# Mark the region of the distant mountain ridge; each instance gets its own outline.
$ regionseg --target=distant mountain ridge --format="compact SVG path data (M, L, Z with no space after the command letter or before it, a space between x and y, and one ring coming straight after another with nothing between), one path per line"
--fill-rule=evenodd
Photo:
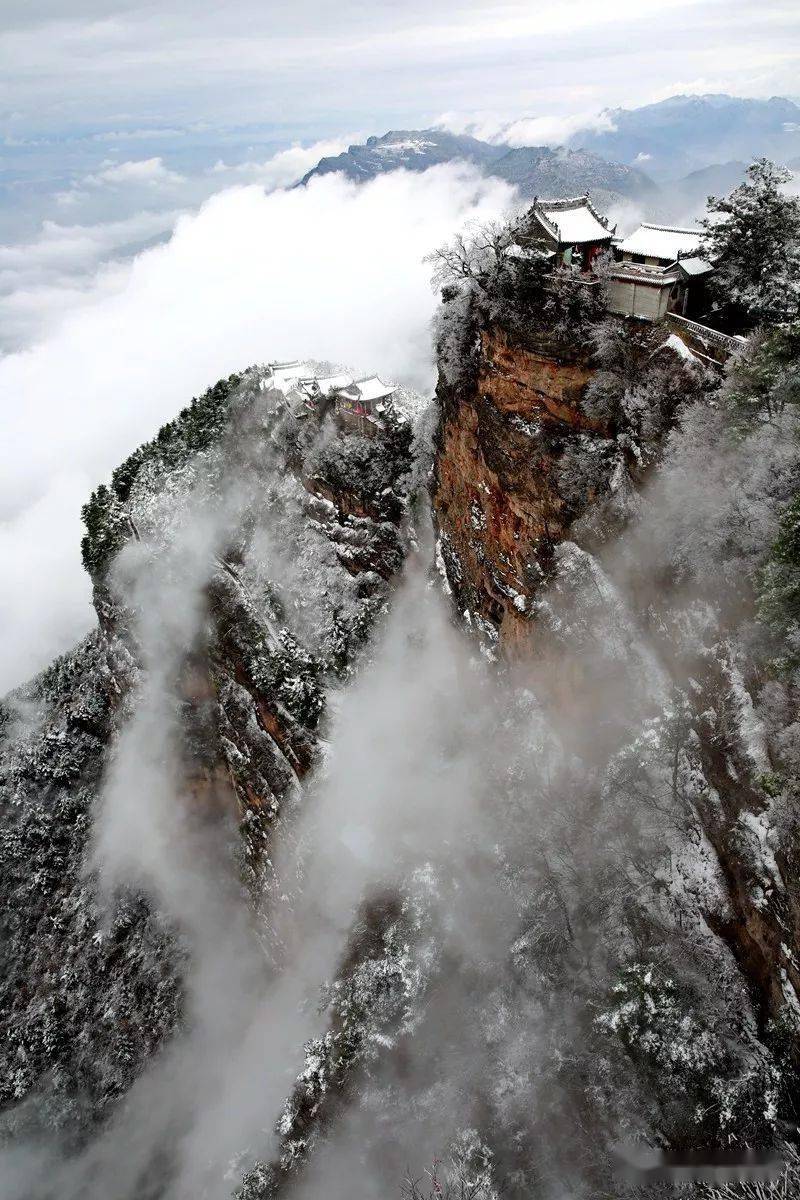
M363 182L394 170L423 171L434 165L459 160L472 163L489 175L503 179L516 187L524 197L578 194L590 189L599 203L611 203L621 199L646 201L656 197L658 189L644 172L632 166L610 161L591 151L547 146L512 148L503 144L493 144L465 135L457 135L441 129L391 131L380 137L374 136L338 155L324 158L299 181L304 185L318 175L340 172L356 182Z
M703 215L708 194L728 194L744 177L746 164L762 154L797 170L800 166L800 105L789 98L747 99L725 95L681 95L635 109L607 110L613 128L579 130L562 146L513 147L442 129L394 130L352 146L339 155L324 158L300 180L299 187L318 175L339 172L359 183L395 170L422 171L444 162L463 161L516 187L523 198L552 198L591 192L594 201L605 210L624 204L634 207L640 218L686 223Z
M672 208L677 214L704 211L709 195L726 196L745 179L748 163L744 161L731 161L711 165L692 172L681 178L665 182L661 187Z
M709 166L734 161L748 161L763 155L785 164L800 154L800 105L787 98L749 99L721 94L680 95L632 110L618 109L606 110L613 128L580 130L570 137L567 144L624 163L639 165L657 180L686 175Z

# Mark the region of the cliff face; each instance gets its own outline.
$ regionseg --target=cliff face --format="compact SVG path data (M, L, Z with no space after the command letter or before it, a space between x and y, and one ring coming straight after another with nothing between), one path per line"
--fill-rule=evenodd
M444 371L439 384L440 420L432 485L441 567L460 613L493 649L523 669L573 750L604 789L585 810L571 797L598 842L614 842L619 817L633 825L650 802L663 814L652 828L669 860L668 870L653 847L645 904L629 927L630 912L614 928L621 960L635 961L643 945L662 946L662 970L675 969L687 979L714 967L719 997L695 995L693 1017L721 1029L717 999L736 1004L741 1023L724 1036L774 1078L784 1114L795 1104L796 1086L780 1063L800 1061L798 887L794 838L793 773L785 748L791 740L795 686L775 680L768 639L754 625L753 589L776 526L776 514L797 482L797 456L783 450L780 430L730 441L718 400L718 381L691 364L684 351L656 332L621 326L609 335L629 348L603 349L582 361L551 346L542 351L496 330L483 331L475 372L457 383ZM669 1140L697 1137L699 1127L676 1126L664 1111L654 1122ZM635 1078L649 1057L629 1030L625 1040ZM774 690L782 696L778 723L759 697ZM685 427L674 432L665 464L660 459L680 404ZM717 1083L677 1084L709 1097ZM571 911L566 875L558 882L565 911ZM613 935L601 923L591 933L600 945ZM632 844L623 854L630 864L642 850ZM603 886L586 883L602 907ZM768 484L761 476L760 455L773 475ZM651 1086L645 1083L638 1103L647 1106ZM620 1031L625 1020L617 1015L607 1027Z
M611 319L572 346L564 332L513 337L497 326L482 330L473 369L460 375L442 371L437 391L440 412L432 488L440 561L460 612L476 623L484 640L516 655L535 642L537 597L556 572L556 548L571 539L592 550L620 532L637 502L636 495L659 457L678 408L718 386L675 340L653 326L627 326Z
M467 611L488 638L514 647L530 635L529 613L532 600L551 567L554 547L566 538L577 511L560 489L557 469L568 445L583 437L601 452L609 444L604 423L586 417L580 403L594 370L583 364L561 362L515 345L500 330L483 334L477 379L470 389L441 387L441 413L433 487L433 499L442 559L460 611Z
M100 487L85 508L84 561L93 578L99 627L83 644L0 705L0 840L2 844L3 976L0 988L3 1064L0 1104L18 1132L36 1133L55 1125L78 1139L94 1127L185 1019L183 981L194 947L180 917L124 880L110 898L98 890L93 831L121 768L126 740L145 710L163 711L161 722L133 750L138 776L129 780L143 812L161 769L175 772L174 801L193 826L209 829L259 912L265 909L271 883L270 849L276 827L295 813L303 781L317 759L328 691L347 678L389 596L389 586L405 557L411 431L403 414L389 415L383 435L369 441L341 433L328 417L306 410L300 397L271 390L263 372L253 370L217 384L117 469L110 487ZM126 837L148 839L146 820Z

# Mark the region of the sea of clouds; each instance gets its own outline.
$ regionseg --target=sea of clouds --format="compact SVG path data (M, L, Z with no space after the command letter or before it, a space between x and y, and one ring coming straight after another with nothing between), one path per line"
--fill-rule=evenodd
M215 171L219 189L192 209L176 211L168 202L180 185L151 164L98 181L120 192L121 219L90 225L50 221L28 245L0 248L1 311L16 331L18 346L0 357L0 391L6 407L0 454L0 693L18 684L76 641L93 624L89 582L80 565L80 504L126 455L214 381L255 362L302 357L334 360L430 391L435 381L429 324L436 301L423 257L465 223L497 217L514 202L513 190L462 165L447 165L419 174L396 172L359 187L336 175L315 178L306 189L288 186L321 155L339 147L328 144L283 150L270 161ZM130 199L158 187L160 204L131 213ZM156 242L128 255L125 249L147 237Z

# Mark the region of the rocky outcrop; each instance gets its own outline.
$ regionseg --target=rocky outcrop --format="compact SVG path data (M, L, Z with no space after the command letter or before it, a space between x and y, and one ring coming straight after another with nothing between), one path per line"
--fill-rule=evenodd
M476 624L484 640L513 655L530 645L537 597L554 572L556 548L568 539L592 549L623 528L634 493L656 461L679 404L693 398L702 386L702 371L690 360L675 353L661 328L628 325L612 319L602 322L577 345L570 345L568 334L538 331L514 338L498 327L483 329L473 371L462 375L442 371L437 391L440 409L432 487L440 563L461 614Z
M239 827L239 845L230 845L256 909L263 906L269 885L269 850L276 824L288 817L317 755L328 687L346 677L387 600L391 581L405 559L411 436L403 415L389 414L383 436L369 440L342 433L325 413L310 412L298 397L267 388L263 372L255 369L219 383L131 456L85 506L84 561L93 579L99 627L84 644L0 705L0 843L2 847L3 977L0 983L0 1026L5 1052L0 1104L30 1131L55 1125L80 1138L96 1124L183 1020L183 971L191 947L151 898L123 889L114 900L99 899L88 857L93 823L111 759L154 669L164 670L169 712L176 713L177 798L198 822L215 825L224 846ZM212 521L220 525L191 580L182 581L184 533ZM169 628L170 605L199 589L196 629ZM152 637L152 622L166 622L163 655ZM136 568L116 569L126 554Z
M681 402L697 398L714 411L717 383L651 332L631 324L604 331L596 341L597 353L571 354L569 348L488 328L482 333L475 372L459 380L443 371L438 388L440 414L432 488L440 567L464 621L477 627L485 643L510 660L531 663L538 695L563 731L566 717L577 754L591 753L612 781L590 816L596 837L614 839L606 809L627 795L617 765L632 753L637 782L630 792L630 820L648 795L664 797L662 836L671 858L684 860L676 876L653 866L654 888L636 919L634 940L664 940L663 914L673 926L668 960L691 974L698 945L717 965L720 994L741 995L736 1036L767 1079L800 1055L800 935L793 809L774 766L781 758L761 729L754 700L773 670L753 629L753 585L769 544L746 541L753 560L746 572L739 566L723 589L716 575L737 552L734 532L715 563L708 536L724 518L719 508L708 531L680 491L703 465L679 466L661 501L674 507L662 520L651 507L649 521L660 539L674 538L656 550L634 541L633 551L615 541L616 558L603 548L639 510L638 497L649 473L657 476L663 442ZM671 730L658 765L645 768L640 747L653 739L653 722ZM785 1114L797 1103L792 1066L782 1075L778 1108ZM660 1125L662 1135L680 1142L698 1135L696 1125ZM688 569L681 539L689 537L696 557ZM708 478L709 497L730 487L728 476L723 484ZM604 559L614 560L620 579L605 575ZM627 913L614 933L624 944ZM691 458L689 431L678 453ZM710 439L708 455L727 452ZM552 653L557 672L541 667Z
M588 454L605 452L609 446L607 426L583 412L582 399L595 370L584 362L571 362L515 345L500 330L483 333L476 385L466 390L440 383L441 419L438 432L433 487L433 501L442 561L460 610L467 613L492 640L496 631L503 645L515 646L529 637L532 602L551 569L554 547L566 538L577 514L595 498L589 492L578 506L563 493L558 468L569 447L583 440Z

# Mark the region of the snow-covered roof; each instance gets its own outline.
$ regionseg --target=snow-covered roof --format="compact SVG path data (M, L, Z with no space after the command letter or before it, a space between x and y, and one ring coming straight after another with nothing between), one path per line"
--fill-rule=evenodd
M560 242L566 244L587 243L610 240L612 233L593 208L587 196L583 196L568 200L538 202L534 207L534 215L540 218L544 216L543 227L552 235L554 229Z
M268 364L270 374L265 381L266 385L284 392L287 392L298 386L303 379L309 376L310 368L308 364L297 360L283 362L272 362Z
M346 399L371 405L391 397L397 390L396 385L386 383L377 375L355 379L352 374L344 373L329 375L316 375L310 363L298 361L268 363L269 373L264 380L263 387L275 388L287 394L297 392L304 394L311 403L321 395L330 396L334 391Z
M694 256L679 259L676 264L686 275L694 277L703 275L709 273L713 268L711 263L700 257Z
M370 403L390 397L396 390L396 386L384 382L377 375L356 380L355 383L362 401Z
M328 395L335 390L340 390L349 387L354 383L352 375L346 374L335 375L320 377L313 376L307 379L301 381L304 388L311 389L318 388L323 394Z
M643 223L637 230L619 244L618 248L621 252L635 254L662 259L672 264L682 256L694 256L699 248L703 234L703 230L672 227Z

